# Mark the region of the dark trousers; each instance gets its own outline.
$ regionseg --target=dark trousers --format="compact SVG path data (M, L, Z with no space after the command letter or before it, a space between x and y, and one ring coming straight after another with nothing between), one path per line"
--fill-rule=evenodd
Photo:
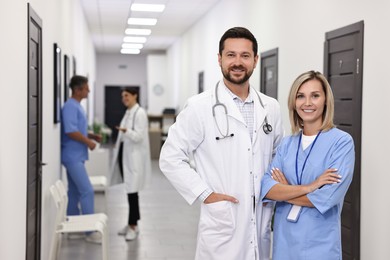
M137 192L135 193L128 193L129 214L128 221L128 225L137 225L137 221L140 219L139 202L138 194ZM120 172L123 180L123 141L120 145L118 155L118 157Z
M128 224L131 225L137 225L137 221L140 219L139 202L138 193L129 193L128 196L129 209L129 213Z

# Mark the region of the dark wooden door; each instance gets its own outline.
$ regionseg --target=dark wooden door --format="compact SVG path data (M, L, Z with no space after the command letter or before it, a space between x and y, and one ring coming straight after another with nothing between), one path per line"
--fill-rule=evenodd
M352 183L345 197L342 215L342 234L343 260L360 260L360 201L361 193L360 189L361 177L361 145L362 99L363 46L363 35L364 23L362 21L327 33L325 34L324 72L330 83L335 97L335 123L337 127L351 134L354 140L356 156L355 169Z
M26 235L26 259L31 260L36 260L40 259L41 229L41 181L42 164L41 160L42 156L42 70L42 21L28 3L28 91L28 109L27 113L28 117L28 144L27 187L27 200L26 219L27 224Z
M63 104L65 103L70 96L70 89L69 85L70 81L70 60L68 56L69 55L64 55L64 93L64 99Z
M277 99L278 87L278 48L266 52L260 53L260 62L261 70L260 91L265 94L276 99Z
M119 131L116 130L116 126L119 126L120 122L123 117L126 110L126 107L123 105L121 95L123 87L134 87L139 89L139 86L105 86L105 124L112 129L112 141L115 142ZM137 99L139 103L140 98L139 93Z

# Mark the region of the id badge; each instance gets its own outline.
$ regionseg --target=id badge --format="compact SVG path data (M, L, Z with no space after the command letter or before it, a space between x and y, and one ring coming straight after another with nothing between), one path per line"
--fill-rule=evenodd
M287 221L292 222L297 222L302 208L301 206L293 205L292 206L290 209L289 213L287 217Z

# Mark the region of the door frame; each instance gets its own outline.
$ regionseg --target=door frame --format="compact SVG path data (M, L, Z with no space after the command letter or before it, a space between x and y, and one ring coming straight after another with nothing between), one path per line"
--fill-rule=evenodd
M264 73L264 68L265 68L263 59L264 60L273 56L276 56L276 64L275 62L276 70L276 74L275 78L276 82L276 97L273 98L278 99L278 59L279 61L278 52L278 48L276 48L260 53L260 92L261 92L267 95L266 93L265 84L266 75Z
M28 28L27 35L27 84L27 164L26 174L27 172L26 196L26 259L30 259L28 253L28 209L28 191L29 155L29 132L30 118L28 109L30 105L29 99L30 95L30 47L30 32L31 28L30 23L33 22L40 28L39 41L39 45L37 61L39 70L37 77L38 105L38 120L39 130L37 134L37 143L38 151L36 163L37 171L37 188L36 207L37 211L36 228L36 238L35 259L41 259L41 219L42 197L41 190L42 192L42 120L42 21L35 11L32 8L30 3L27 3Z
M352 183L358 191L357 194L353 194L356 203L352 209L353 232L352 251L352 256L354 260L360 260L360 228L361 196L361 144L362 122L362 99L363 77L363 59L364 27L364 21L360 21L350 25L325 33L324 54L324 74L327 79L329 79L329 58L328 51L329 49L328 40L356 33L358 33L356 49L356 64L354 77L356 86L355 90L353 111L361 115L356 118L356 123L353 125L357 127L354 138L355 148L355 166L353 179Z

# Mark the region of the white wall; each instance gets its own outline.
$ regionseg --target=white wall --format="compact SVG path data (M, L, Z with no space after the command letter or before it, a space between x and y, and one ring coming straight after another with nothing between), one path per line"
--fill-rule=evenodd
M0 55L1 59L0 64L3 84L0 88L0 116L2 123L0 130L0 204L2 209L0 216L0 259L24 259L25 255L24 250L25 246L26 218L26 196L27 124L27 97L26 93L27 71L27 36L27 7L24 1L0 2L0 27L2 32L6 32L7 40L1 40ZM10 19L12 22L12 28L18 28L18 30L10 30ZM17 12L10 12L7 10L20 10ZM9 50L15 50L12 54Z
M172 96L172 92L173 88L168 84L167 69L167 60L166 55L148 55L147 60L147 66L148 92L148 103L149 101L148 113L155 115L160 115L165 107L169 106L170 108L169 104L174 104ZM159 84L163 90L161 95L157 95L154 91L154 87Z
M172 106L179 108L179 101L180 85L181 65L180 58L181 44L181 40L179 40L175 42L175 43L171 48L167 50L167 54L166 56L167 62L166 66L167 78L168 85L170 89L171 94L171 98L170 103L163 104L161 104L166 106L171 103L171 107Z
M167 54L172 54L172 49L181 54L175 57L176 64L181 64L169 70L174 80L174 88L178 94L178 106L182 108L188 97L198 93L198 73L204 70L204 90L214 87L216 82L222 78L218 61L219 40L223 33L229 28L235 26L245 26L251 29L248 25L247 6L247 0L238 1L232 0L219 2L207 15L206 15L187 32L183 36L178 42L173 45ZM172 57L167 58L172 60Z
M387 259L390 255L390 249L387 245L390 226L388 219L390 212L386 198L388 197L385 192L390 179L385 163L389 154L386 148L390 146L390 139L386 133L390 126L390 122L385 115L389 112L388 103L390 89L385 77L390 57L390 36L388 32L390 2L383 0L346 0L342 1L332 0L296 0L292 1L274 0L245 0L241 1L223 0L186 33L181 40L168 51L168 60L174 60L183 66L168 68L172 78L180 77L180 81L174 80L174 88L178 93L177 105L182 106L188 97L197 93L197 76L199 71L205 70L205 89L213 87L221 75L217 61L218 41L224 31L233 26L244 26L252 30L259 42L260 52L279 47L279 98L282 108L284 125L289 133L289 123L286 103L289 88L293 80L301 73L310 69L322 71L323 65L323 44L326 32L363 20L365 24L363 90L362 162L361 183L361 259ZM251 79L251 84L258 88L260 80L258 68ZM171 55L181 49L180 61Z
M137 85L141 86L141 105L146 108L148 113L156 115L161 114L164 107L175 107L175 94L172 87L172 83L175 79L167 75L167 70L168 64L172 64L173 67L178 65L169 61L166 54L129 55L115 54L97 54L97 76L95 94L95 116L100 122L104 122L104 88L108 85L114 86ZM157 83L165 89L162 95L157 95L153 92L153 88ZM120 65L125 66L120 69Z
M41 259L48 259L49 250L54 224L54 206L51 202L48 188L60 175L60 125L53 122L53 43L58 43L62 50L62 54L67 54L76 57L77 61L78 72L89 76L94 81L95 70L94 49L92 45L81 7L78 0L63 1L59 0L33 0L31 1L4 1L0 3L0 30L6 34L6 40L2 40L0 44L0 69L2 73L2 86L0 90L0 118L3 123L0 129L0 205L3 210L0 215L0 259L25 259L26 212L27 152L27 2L30 2L34 10L42 20L43 32L42 42L43 46L42 56L43 126L43 149L42 160L48 165L43 167L42 178L42 234Z
M95 116L100 122L104 122L104 90L106 85L117 86L140 86L140 101L142 106L146 108L147 102L147 97L148 93L147 86L146 57L145 55L133 55L111 54L97 54L97 71L96 80L95 103ZM120 68L121 64L125 68Z

